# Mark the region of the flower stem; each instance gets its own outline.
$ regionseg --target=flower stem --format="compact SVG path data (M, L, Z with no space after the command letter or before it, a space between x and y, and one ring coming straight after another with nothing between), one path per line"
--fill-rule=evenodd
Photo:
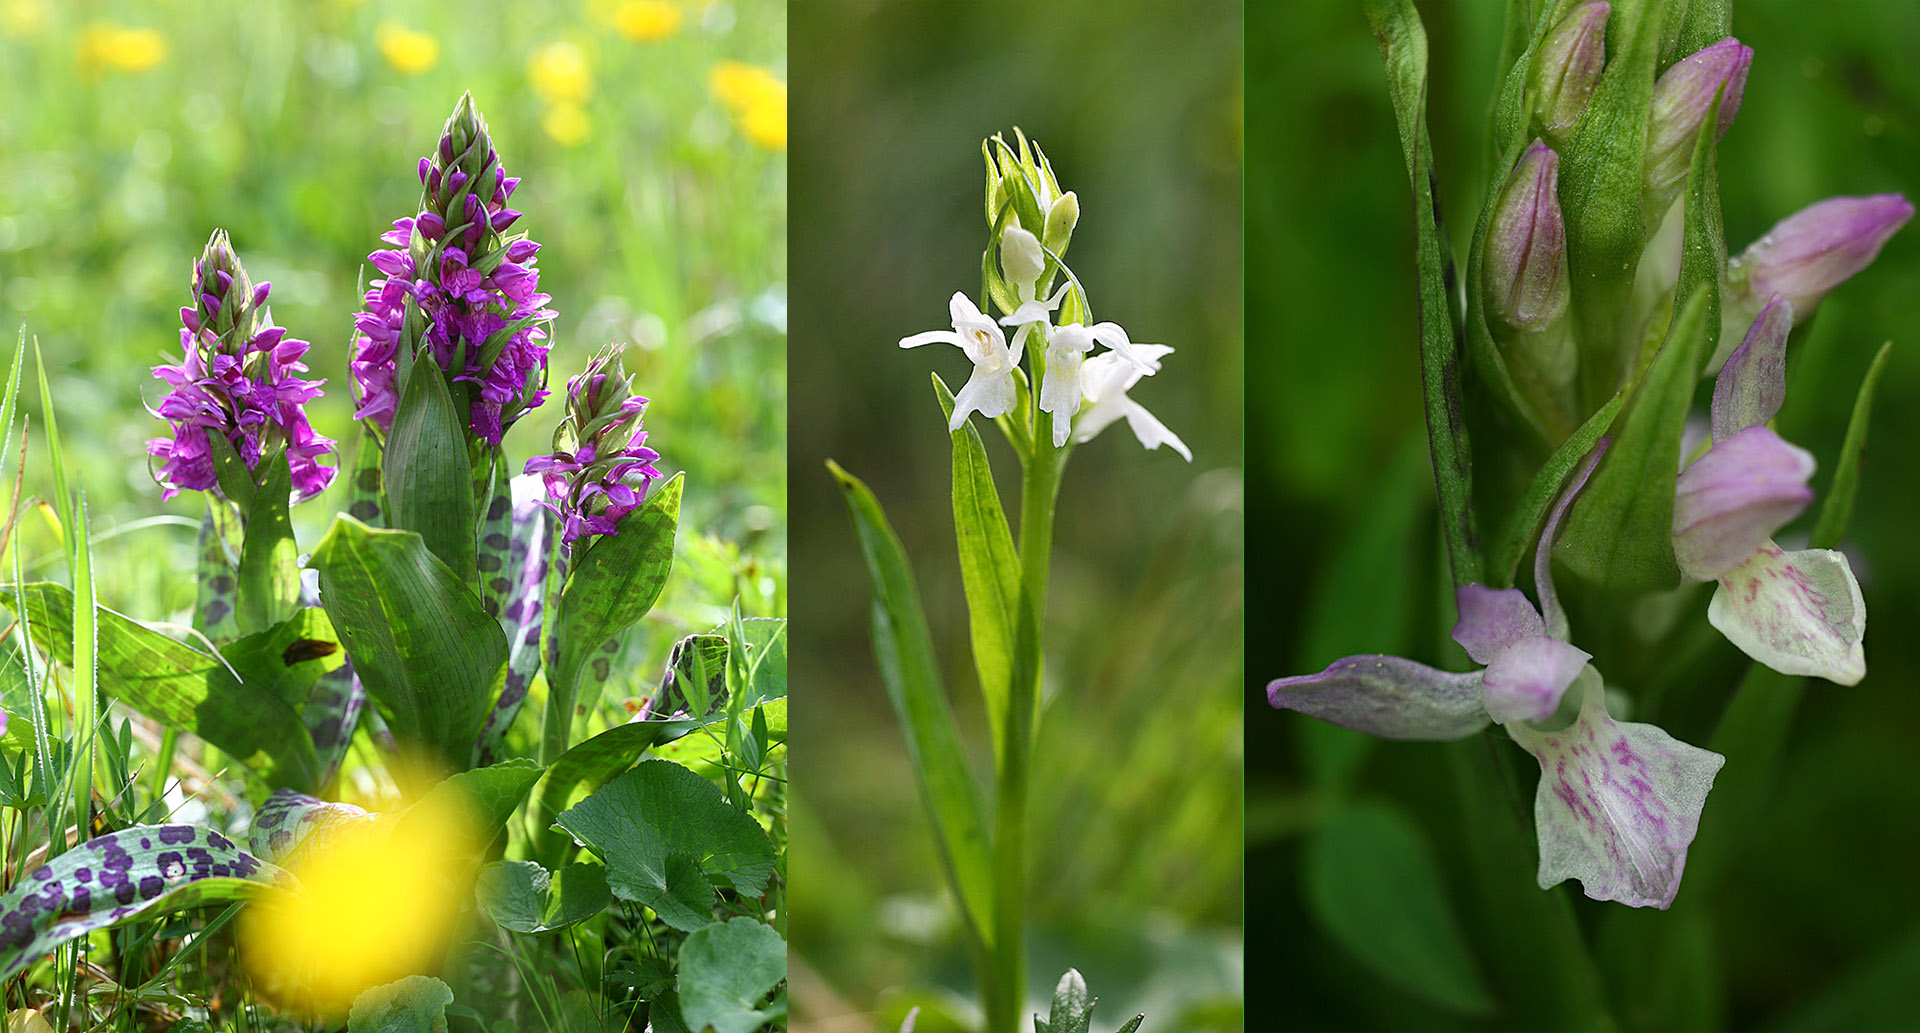
M988 1030L1019 1030L1025 998L1026 815L1032 734L1041 688L1042 635L1055 506L1065 450L1051 448L1051 414L1037 411L1034 423L1034 453L1024 466L1019 550L1022 566L1019 627L1016 636L1013 677L1003 733L1004 761L998 782L993 867L993 938L994 968L986 998Z

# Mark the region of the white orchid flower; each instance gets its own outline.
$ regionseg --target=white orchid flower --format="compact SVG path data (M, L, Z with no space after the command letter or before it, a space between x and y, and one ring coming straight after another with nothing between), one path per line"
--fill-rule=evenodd
M974 411L993 419L1013 410L1017 394L1015 376L1023 353L1023 343L1018 337L1010 349L1000 328L962 292L956 292L950 300L951 330L936 330L916 334L900 340L900 348L912 348L931 343L949 343L961 348L974 367L970 378L955 396L949 431L957 431Z
M1131 345L1138 354L1137 360L1116 349L1087 359L1079 372L1080 387L1086 405L1079 414L1073 429L1073 441L1082 442L1090 440L1109 425L1124 417L1143 446L1152 450L1165 443L1190 462L1191 452L1181 439L1138 403L1127 398L1127 391L1147 373L1140 364L1142 359L1157 371L1161 357L1172 352L1173 348L1162 345ZM1108 343L1099 337L1101 323L1088 331L1103 343Z

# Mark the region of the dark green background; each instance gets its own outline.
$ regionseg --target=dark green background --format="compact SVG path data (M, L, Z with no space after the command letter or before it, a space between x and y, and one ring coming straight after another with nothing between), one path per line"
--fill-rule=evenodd
M1342 653L1382 651L1432 657L1452 612L1440 586L1416 358L1411 201L1378 53L1357 3L1265 3L1247 8L1248 554L1248 1028L1528 1028L1523 988L1489 985L1502 1010L1472 1021L1425 1003L1362 966L1317 923L1302 885L1303 845L1331 810L1328 777L1352 766L1355 798L1395 804L1426 833L1475 956L1484 959L1502 925L1470 895L1444 745L1376 743L1267 708L1262 687L1271 677L1317 670ZM1908 226L1874 266L1826 300L1811 332L1829 344L1823 362L1792 365L1781 432L1821 459L1813 485L1824 492L1861 374L1883 340L1895 343L1877 410L1848 551L1867 598L1869 678L1852 689L1813 682L1799 708L1772 798L1710 895L1682 888L1672 910L1654 918L1699 928L1681 1000L1663 999L1615 963L1607 989L1614 1014L1628 1027L1903 1028L1920 1020L1920 780L1917 775L1920 553L1913 515L1920 498L1920 362L1912 329L1920 323L1920 231ZM1735 3L1734 33L1756 50L1743 108L1721 146L1719 171L1729 248L1736 253L1781 217L1824 196L1920 188L1920 7L1909 3ZM1423 3L1433 51L1430 113L1442 207L1462 256L1486 182L1480 158L1504 4ZM1705 743L1744 661L1722 641L1668 689L1658 720L1683 741ZM1667 660L1656 655L1602 667L1631 695ZM1562 887L1589 933L1617 906L1586 901L1571 882ZM1499 736L1493 746L1518 757L1513 801L1530 801L1536 767ZM1702 827L1728 819L1709 796ZM1812 514L1781 538L1807 533ZM1687 603L1704 615L1705 592Z

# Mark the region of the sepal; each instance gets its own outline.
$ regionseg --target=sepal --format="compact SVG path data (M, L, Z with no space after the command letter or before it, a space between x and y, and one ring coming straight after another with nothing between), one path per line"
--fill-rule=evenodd
M1277 679L1267 686L1269 703L1277 709L1293 710L1343 727L1391 739L1424 740L1454 740L1469 737L1491 723L1481 700L1481 672L1458 674L1441 671L1407 659L1386 655L1363 655L1339 659L1319 674Z

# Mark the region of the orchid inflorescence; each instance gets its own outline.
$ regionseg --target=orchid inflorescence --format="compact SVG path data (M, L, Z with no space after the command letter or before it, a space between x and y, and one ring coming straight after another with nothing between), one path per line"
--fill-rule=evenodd
M274 326L266 302L272 287L269 282L252 283L223 230L215 230L194 267L191 288L194 304L180 308L182 362L155 367L153 373L171 389L153 413L171 423L172 435L148 441L147 453L162 462L156 475L169 499L182 490L221 491L222 465L233 485L233 457L244 463L247 478L264 475L261 462L284 450L290 468L292 488L302 500L323 492L338 471L318 462L336 443L312 430L304 405L321 395L324 381L302 379L307 342L287 337L285 328Z
M631 382L621 363L619 346L611 346L594 355L585 371L569 380L567 414L554 433L554 453L529 460L525 472L541 474L548 498L540 502L561 519L562 541L572 544L593 535L617 533L619 520L643 503L647 487L661 478L658 453L645 445L647 434L641 421L649 399L631 393Z
M974 366L968 380L954 396L948 429L957 431L974 412L996 420L1016 413L1021 426L1032 425L1033 413L1020 411L1033 383L1039 383L1038 409L1049 422L1053 449L1087 441L1123 417L1145 448L1155 449L1164 443L1190 461L1191 452L1181 439L1126 393L1141 379L1157 373L1171 346L1133 343L1116 322L1092 323L1085 292L1063 259L1079 217L1079 200L1073 191L1062 192L1044 153L1016 129L1017 150L998 136L982 145L988 174L986 208L993 237L983 264L983 291L1004 315L996 322L962 291L949 298L951 329L922 332L900 340L902 349L943 342L959 347ZM1031 377L1021 367L1031 342L1043 355ZM1064 280L1048 294L1056 276ZM1091 355L1097 345L1109 350ZM1013 331L1010 343L1003 327Z
M1594 655L1578 647L1555 587L1555 559L1597 590L1582 619L1622 619L1622 592L1675 591L1687 582L1717 582L1705 617L1734 646L1774 671L1852 685L1865 676L1865 600L1846 555L1830 548L1785 549L1773 539L1811 505L1814 458L1769 426L1785 400L1789 335L1828 292L1867 266L1914 211L1901 195L1829 198L1783 220L1742 253L1727 260L1713 176L1713 151L1738 114L1754 55L1707 12L1679 27L1695 48L1689 54L1645 25L1618 26L1621 54L1607 55L1608 2L1548 4L1505 86L1492 124L1508 170L1492 187L1471 260L1464 320L1423 311L1423 351L1444 356L1464 336L1464 362L1429 374L1429 414L1459 612L1452 637L1482 670L1459 675L1395 656L1348 656L1315 675L1276 679L1266 687L1270 704L1390 739L1460 740L1497 722L1542 768L1534 803L1542 889L1573 877L1591 898L1665 909L1674 900L1707 795L1727 758L1677 740L1658 727L1614 718L1629 698L1606 685ZM1552 507L1511 514L1507 527L1537 536L1532 574L1538 607L1512 582L1528 537L1514 538L1489 570L1475 542L1468 425L1526 431L1494 436L1495 447L1517 448L1540 468L1525 504ZM1683 463L1682 448L1693 384L1716 371L1704 450ZM1380 3L1371 12L1392 66L1398 41L1420 31L1410 4ZM1477 378L1495 407L1459 407L1461 366ZM1637 239L1637 258L1620 261L1623 231ZM1421 275L1441 284L1440 264L1423 262Z

